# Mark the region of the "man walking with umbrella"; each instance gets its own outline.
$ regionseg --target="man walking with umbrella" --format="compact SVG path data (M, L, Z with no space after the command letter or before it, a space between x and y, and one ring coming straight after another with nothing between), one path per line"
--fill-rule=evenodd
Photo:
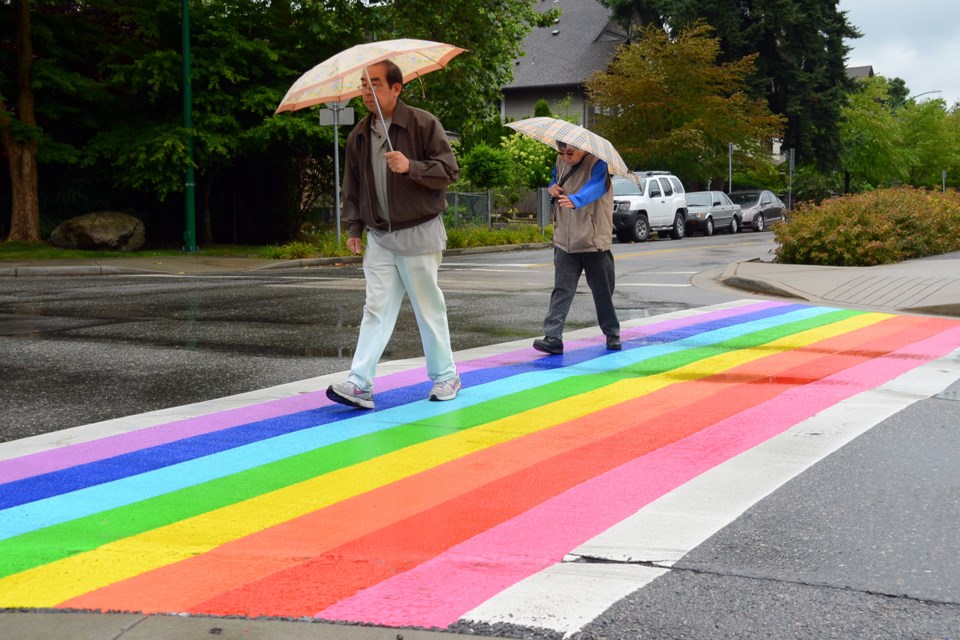
M551 197L554 228L554 245L555 281L547 314L543 324L545 337L534 341L533 348L551 354L563 354L562 336L565 320L574 297L581 274L585 273L588 285L592 293L599 325L606 338L606 348L613 350L621 350L620 326L612 300L615 282L614 258L610 250L612 239L613 187L609 176L607 163L596 156L557 140L558 156L549 190Z
M338 403L365 409L374 409L373 387L376 368L392 334L405 292L409 296L417 320L429 376L433 383L428 399L440 401L454 399L462 385L453 359L444 297L436 280L447 237L441 216L446 207L445 189L459 177L459 169L442 125L431 113L407 106L400 98L403 87L402 71L388 60L367 66L362 81L362 99L371 113L353 129L347 140L344 174L342 219L348 231L347 247L356 255L362 252L362 232L367 229L367 245L362 262L366 281L366 298L357 346L347 381L329 386L327 396Z

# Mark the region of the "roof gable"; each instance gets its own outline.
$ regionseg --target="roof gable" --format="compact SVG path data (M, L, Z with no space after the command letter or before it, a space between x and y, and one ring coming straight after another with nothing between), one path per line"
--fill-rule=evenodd
M610 11L596 0L539 0L533 8L541 13L556 8L561 9L562 14L558 21L549 27L535 28L525 37L522 47L526 55L517 60L514 70L514 81L505 89L530 88L535 87L581 85L594 72L605 68L613 56L618 46L627 40L626 32L611 20Z

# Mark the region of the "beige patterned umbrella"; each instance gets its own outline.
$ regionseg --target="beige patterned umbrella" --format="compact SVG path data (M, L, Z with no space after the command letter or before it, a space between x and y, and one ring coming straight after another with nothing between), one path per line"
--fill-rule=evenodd
M301 109L318 104L343 101L361 95L361 80L365 67L388 59L398 65L403 73L404 83L446 66L449 61L465 50L452 45L430 41L410 39L397 39L356 45L324 61L302 75L290 88L277 109L276 113Z
M630 176L630 172L620 155L609 141L601 136L583 127L566 121L548 117L534 117L514 122L506 123L506 126L556 148L559 141L576 148L586 151L607 163L609 172L616 175Z

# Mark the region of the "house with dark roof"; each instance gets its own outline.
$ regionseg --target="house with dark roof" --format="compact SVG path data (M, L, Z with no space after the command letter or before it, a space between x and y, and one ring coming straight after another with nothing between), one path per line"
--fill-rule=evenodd
M852 80L862 80L874 77L874 71L872 65L865 65L867 66L846 67L846 73L848 78Z
M563 14L551 26L533 29L525 38L522 48L525 54L515 62L513 82L502 89L501 116L503 120L516 120L532 116L536 102L541 99L547 100L553 112L566 117L573 116L580 123L589 126L591 109L585 94L585 82L595 72L604 70L612 59L618 47L627 41L627 31L611 20L610 10L595 0L539 0L533 8L541 13L558 7Z

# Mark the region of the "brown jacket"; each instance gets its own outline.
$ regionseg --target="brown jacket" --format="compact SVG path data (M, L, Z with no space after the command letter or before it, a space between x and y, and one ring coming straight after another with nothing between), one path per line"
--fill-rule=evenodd
M372 114L359 122L347 138L344 174L342 219L350 237L361 237L364 227L382 230L395 230L412 227L427 221L443 213L447 207L445 195L447 187L459 178L459 169L447 137L438 119L426 111L408 106L398 100L393 116L389 134L394 150L403 152L410 161L410 172L402 175L388 170L387 192L390 220L385 222L378 213L380 209L370 158Z

